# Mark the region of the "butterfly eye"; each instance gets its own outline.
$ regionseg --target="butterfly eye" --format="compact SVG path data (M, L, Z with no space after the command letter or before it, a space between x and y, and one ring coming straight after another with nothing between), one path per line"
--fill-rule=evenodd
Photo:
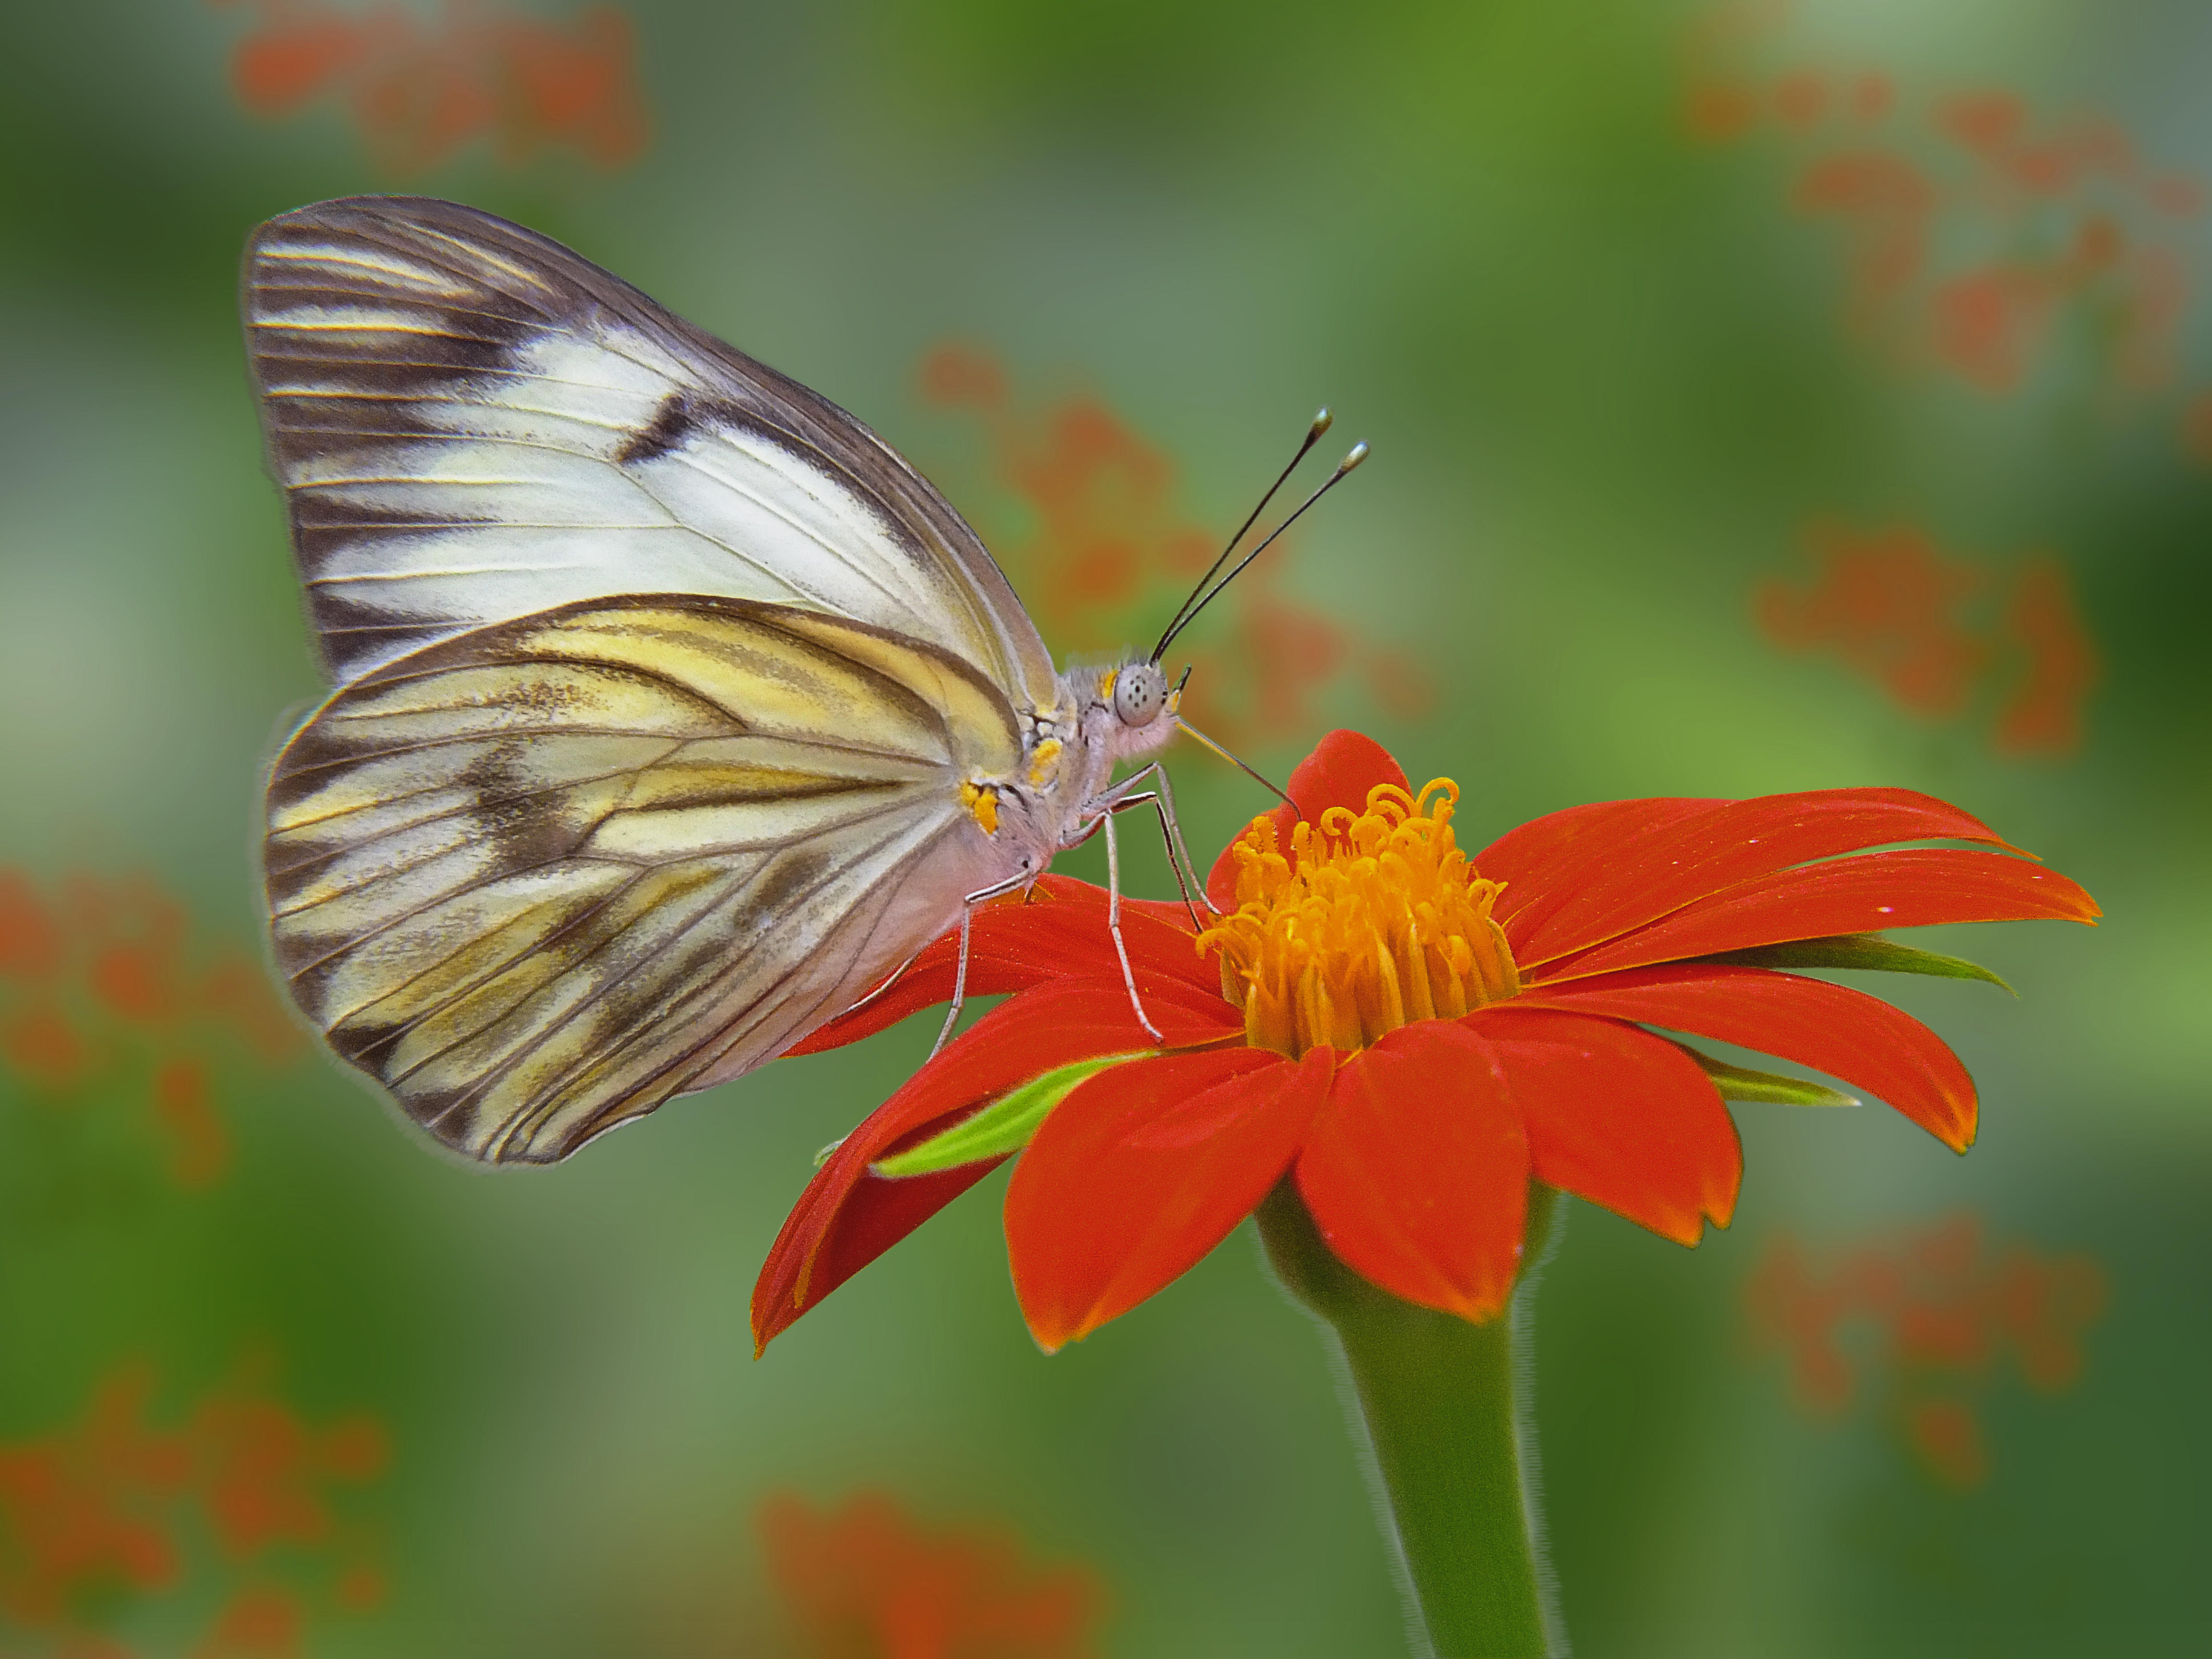
M1164 673L1152 663L1140 663L1125 666L1116 678L1114 693L1115 710L1122 725L1139 728L1149 724L1159 714L1166 698L1166 685Z

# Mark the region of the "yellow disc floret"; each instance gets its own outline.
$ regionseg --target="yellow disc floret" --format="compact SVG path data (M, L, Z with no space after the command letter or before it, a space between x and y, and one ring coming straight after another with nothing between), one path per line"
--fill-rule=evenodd
M1248 1042L1294 1057L1320 1045L1354 1052L1403 1024L1428 1018L1450 1018L1518 994L1520 983L1507 941L1490 912L1502 885L1480 878L1455 845L1450 822L1459 789L1450 780L1436 780L1414 797L1395 785L1375 786L1361 814L1340 806L1295 826L1290 857L1279 851L1273 820L1256 818L1231 847L1237 867L1237 908L1198 936L1199 950L1218 952L1224 997L1244 1011Z

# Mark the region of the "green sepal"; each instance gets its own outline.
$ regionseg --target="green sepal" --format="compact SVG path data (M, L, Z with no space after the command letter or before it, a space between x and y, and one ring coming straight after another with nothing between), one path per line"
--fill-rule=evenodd
M1863 1103L1855 1097L1808 1080L1735 1066L1686 1044L1674 1043L1708 1075L1724 1100L1817 1107L1855 1107Z
M1794 941L1712 955L1697 960L1717 963L1780 969L1838 969L1887 971L1984 981L2018 995L2008 984L1993 971L1966 960L1898 943L1875 934L1856 933Z
M870 1164L872 1174L894 1179L924 1175L1008 1155L1024 1147L1047 1116L1079 1085L1106 1067L1148 1056L1145 1054L1125 1054L1079 1061L1051 1070L1014 1089L963 1121L907 1151Z

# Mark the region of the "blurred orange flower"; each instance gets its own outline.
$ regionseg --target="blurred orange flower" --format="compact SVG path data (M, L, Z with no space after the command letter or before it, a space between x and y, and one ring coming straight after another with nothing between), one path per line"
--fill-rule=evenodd
M2100 674L2099 653L2075 605L2064 568L2046 555L2024 562L1994 627L1977 626L1966 614L1967 603L1992 584L1987 567L1948 556L1926 532L1907 526L1864 533L1825 525L1807 532L1816 570L1809 587L1770 579L1757 583L1752 598L1756 621L1772 643L1792 652L1832 649L1853 668L1882 685L1902 708L1929 719L1960 715L1984 675L2012 666L2014 684L1996 717L1992 742L2000 753L2017 757L2063 757L2078 750L2084 737L2084 706Z
M1989 1386L1997 1358L2007 1354L2029 1388L2045 1394L2063 1393L2078 1380L2083 1366L2081 1337L2101 1315L2107 1294L2104 1273L2089 1256L2046 1256L2023 1244L1990 1253L1978 1218L1965 1213L1928 1226L1880 1237L1840 1254L1824 1273L1809 1267L1801 1245L1786 1235L1771 1241L1745 1291L1753 1342L1760 1352L1784 1351L1800 1404L1816 1416L1838 1416L1850 1405L1858 1382L1839 1337L1848 1322L1871 1324L1881 1342L1877 1365L1889 1375L1893 1421L1928 1473L1941 1484L1964 1490L1987 1479L1990 1462L1973 1402Z
M2180 419L2181 438L2184 451L2192 460L2203 465L2212 465L2212 393L2199 393L2185 406Z
M1024 1565L1014 1540L991 1531L923 1528L889 1496L871 1493L856 1496L834 1513L818 1514L794 1495L776 1496L763 1505L758 1519L771 1571L809 1659L1087 1659L1096 1652L1089 1638L1103 1602L1095 1576L1077 1566L1040 1571Z
M151 1101L146 1121L162 1146L169 1177L181 1188L201 1190L219 1180L230 1160L228 1134L215 1101L213 1053L241 1051L261 1068L280 1068L305 1050L303 1040L272 994L260 964L234 948L196 946L184 905L144 878L106 878L80 873L44 890L22 870L0 867L0 1079L14 1080L32 1097L63 1103L113 1088Z
M2068 576L2057 562L2046 556L2031 560L2019 575L2004 617L2007 633L2027 653L2027 665L2017 686L1999 714L1993 741L2001 753L2064 755L2079 749L2083 737L2083 704L2100 674L2100 659L2075 607Z
M0 1443L0 1626L56 1654L118 1653L100 1629L131 1603L237 1577L193 1659L289 1659L301 1653L308 1599L301 1590L271 1581L280 1545L325 1553L342 1545L335 1600L354 1612L374 1604L348 1594L350 1580L369 1572L358 1529L340 1525L324 1489L331 1483L362 1484L380 1477L389 1457L388 1436L378 1419L362 1414L315 1429L273 1394L254 1369L204 1398L179 1428L157 1429L147 1421L156 1379L143 1364L124 1364L95 1385L78 1424L31 1440ZM195 1562L194 1539L211 1534L222 1549L222 1562Z
M1793 200L1802 212L1836 215L1851 226L1852 243L1846 313L1854 328L1874 331L1911 289L1924 264L1936 202L1936 188L1925 173L1911 161L1893 155L1856 151L1821 158L1805 167Z
M322 98L340 98L381 165L403 173L433 167L477 137L494 137L503 163L519 166L550 145L568 145L602 168L626 167L645 151L648 137L645 104L636 75L634 27L626 11L604 5L586 9L568 27L473 4L454 3L434 27L400 4L383 3L354 14L312 0L248 0L258 19L233 54L233 82L241 106L264 119L288 118Z
M2124 129L2101 115L2044 119L2018 94L1999 88L1945 92L1904 106L1884 66L1810 62L1791 47L1784 5L1729 3L1693 18L1688 39L1686 123L1694 137L1716 143L1744 138L1763 125L1813 151L1800 168L1794 201L1800 210L1841 222L1850 249L1846 317L1856 331L1883 340L1905 362L1931 363L1986 393L2012 393L2063 354L2057 320L2069 306L2087 319L2098 369L2112 391L2140 395L2174 384L2192 284L2183 228L2204 211L2207 188L2195 175L2148 167Z
M1764 631L1778 644L1796 651L1830 646L1856 669L1881 683L1903 708L1932 717L1956 714L1988 654L1987 647L1957 621L1958 605L1982 585L1985 576L1977 567L1945 559L1925 533L1907 526L1861 535L1831 526L1816 526L1807 535L1819 570L1813 587L1801 591L1772 579L1760 583L1754 596L1757 616Z
M289 1590L274 1586L252 1586L240 1591L223 1605L209 1635L191 1650L191 1659L303 1659L305 1610L299 1599Z

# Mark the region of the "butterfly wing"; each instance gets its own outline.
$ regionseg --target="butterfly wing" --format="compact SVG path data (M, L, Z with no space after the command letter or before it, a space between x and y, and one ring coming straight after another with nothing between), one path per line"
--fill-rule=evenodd
M285 493L310 613L338 691L288 744L270 776L265 871L276 953L299 1002L337 1049L446 1144L485 1160L552 1161L607 1127L778 1054L955 919L961 895L1006 876L1009 860L960 805L963 781L1011 773L1021 757L1015 707L1054 701L1051 660L1000 572L961 518L890 449L842 410L673 316L636 290L548 240L474 210L421 198L363 198L314 205L264 224L247 249L244 309L269 454Z
M890 448L842 410L677 318L642 294L551 240L477 210L432 199L391 197L325 202L269 221L253 234L245 264L245 317L269 453L288 498L298 567L329 667L342 684L459 632L592 598L688 592L763 601L858 620L951 653L1021 702L1048 707L1056 688L1050 657L1000 571L961 517Z
M956 917L962 896L999 875L1001 854L958 803L961 780L1012 765L1020 744L1006 699L969 666L934 647L797 609L702 597L663 596L580 603L441 641L362 677L335 695L288 744L271 771L265 871L276 954L296 999L342 1056L380 1082L414 1121L453 1148L489 1161L553 1162L615 1124L772 1056L843 1007Z

